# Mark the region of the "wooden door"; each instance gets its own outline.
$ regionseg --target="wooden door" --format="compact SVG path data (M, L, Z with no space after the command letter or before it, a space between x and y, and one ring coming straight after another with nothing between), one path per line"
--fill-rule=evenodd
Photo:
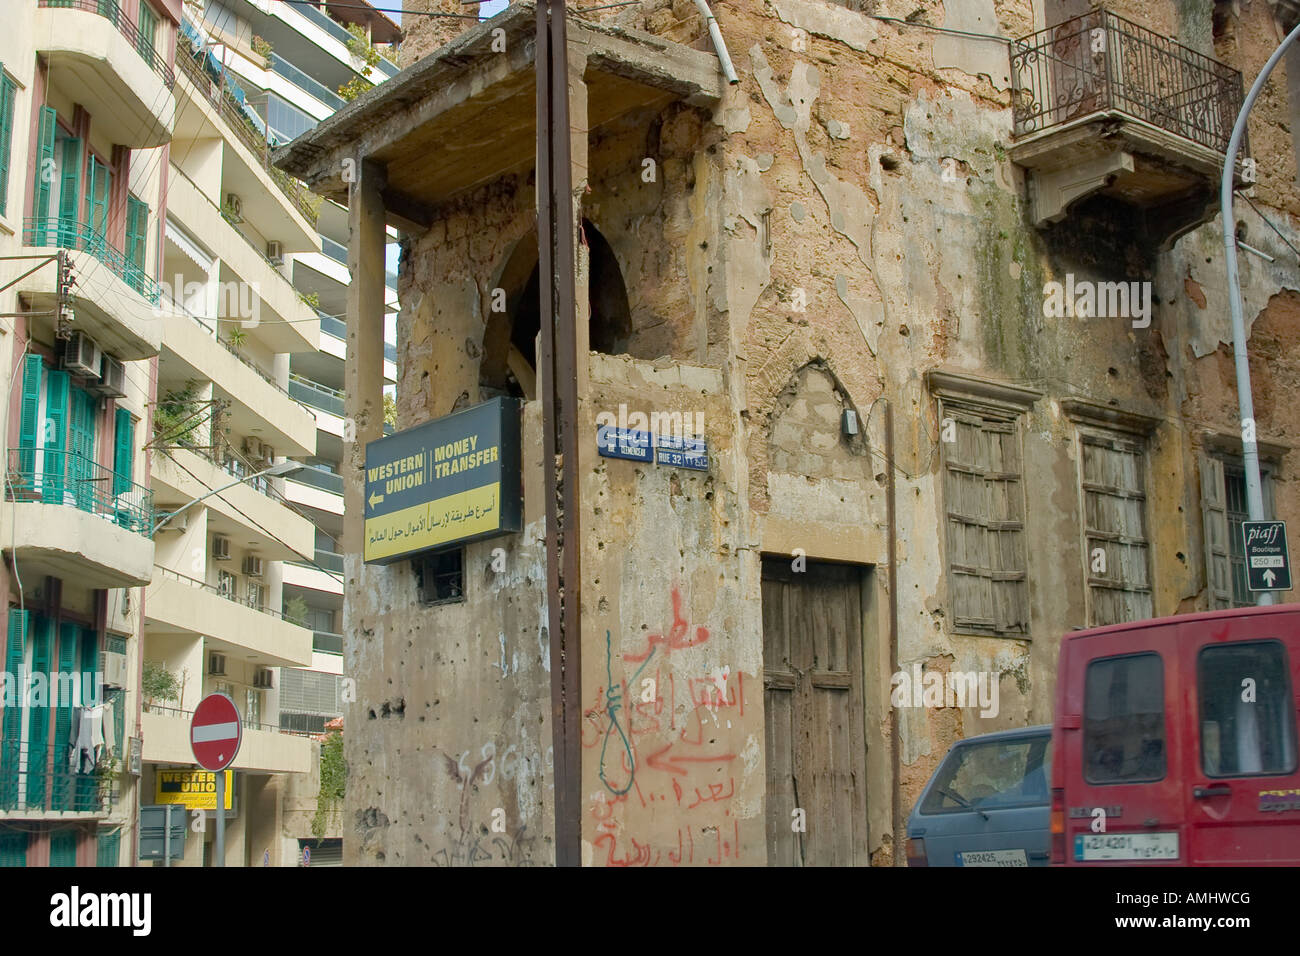
M793 866L868 865L862 655L861 570L854 566L808 563L804 571L794 572L789 558L764 559L762 581L766 734L768 864Z

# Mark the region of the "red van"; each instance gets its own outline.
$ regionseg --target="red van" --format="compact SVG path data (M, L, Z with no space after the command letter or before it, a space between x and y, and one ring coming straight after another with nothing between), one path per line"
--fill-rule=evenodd
M1300 696L1300 603L1182 615L1084 630L1064 636L1060 650L1052 759L1051 852L1054 865L1300 865L1300 768L1297 757L1297 717Z

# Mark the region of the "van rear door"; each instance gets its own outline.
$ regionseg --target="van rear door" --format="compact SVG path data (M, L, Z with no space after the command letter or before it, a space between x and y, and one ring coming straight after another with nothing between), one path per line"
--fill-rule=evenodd
M1189 834L1188 863L1205 865L1300 864L1300 761L1297 756L1297 688L1300 684L1300 612L1251 615L1182 624L1180 642L1188 680L1187 733L1193 743L1184 796Z
M1186 763L1185 728L1169 715L1178 711L1176 624L1167 624L1101 634L1071 641L1071 673L1083 675L1067 688L1061 720L1065 767L1065 849L1068 864L1131 865L1136 863L1178 865L1185 862L1183 777Z

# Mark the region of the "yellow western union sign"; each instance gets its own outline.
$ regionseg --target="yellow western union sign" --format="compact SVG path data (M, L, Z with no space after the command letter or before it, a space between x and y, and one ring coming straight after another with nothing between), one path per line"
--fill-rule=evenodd
M181 805L191 810L216 810L216 776L214 772L199 770L157 770L156 775L156 785L155 802L159 804L167 803ZM232 809L233 782L233 771L226 770L224 805L227 810Z
M519 427L520 403L515 399L501 397L375 441L366 445L363 556L365 562L387 563L415 553L520 530L522 514Z
M381 560L395 555L434 548L458 540L494 531L500 524L500 486L499 482L369 519L365 523L364 560L368 562Z

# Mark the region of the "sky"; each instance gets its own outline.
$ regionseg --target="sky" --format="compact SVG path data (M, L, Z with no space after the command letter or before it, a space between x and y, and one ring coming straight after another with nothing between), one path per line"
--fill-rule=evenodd
M508 4L508 0L485 0L480 7L480 18L488 18L502 11ZM402 21L401 12L392 12L387 15L400 25ZM376 5L392 8L395 11L399 4L386 0Z

